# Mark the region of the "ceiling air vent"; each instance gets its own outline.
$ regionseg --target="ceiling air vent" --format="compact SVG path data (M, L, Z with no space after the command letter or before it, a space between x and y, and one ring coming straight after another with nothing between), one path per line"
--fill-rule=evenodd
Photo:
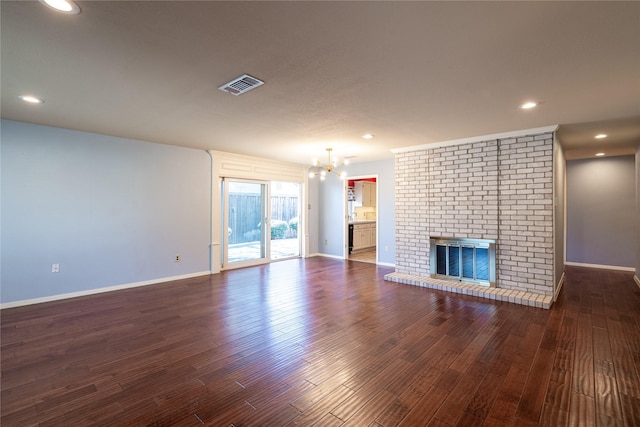
M237 96L248 91L264 84L264 82L246 74L241 76L219 87L220 90L230 93Z

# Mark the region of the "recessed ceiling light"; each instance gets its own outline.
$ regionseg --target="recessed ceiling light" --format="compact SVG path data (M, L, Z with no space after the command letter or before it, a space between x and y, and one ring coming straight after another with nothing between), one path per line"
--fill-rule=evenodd
M607 137L609 135L605 134L599 134L594 137L597 139L602 139Z
M45 102L41 99L33 96L27 95L22 95L18 98L26 102L34 104L41 104Z
M68 14L77 14L81 11L79 7L73 0L41 0L39 1L51 8L55 9L57 11Z
M531 101L521 104L520 107L522 109L530 109L534 108L539 104L536 102Z
M605 153L601 152L599 153L597 153L596 156L600 157L605 155Z
M369 133L362 135L362 138L365 139L373 139L374 137L374 135Z

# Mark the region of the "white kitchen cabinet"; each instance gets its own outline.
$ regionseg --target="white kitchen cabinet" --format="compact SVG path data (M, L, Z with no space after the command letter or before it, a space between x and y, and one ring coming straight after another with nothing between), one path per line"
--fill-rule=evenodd
M361 248L367 248L371 246L371 243L370 228L366 226L363 226L359 231L361 243Z
M376 224L374 223L372 223L370 229L369 228L370 240L370 245L371 247L375 247L377 245L377 241Z
M353 233L353 243L352 250L355 251L363 248L362 242L361 231L359 227L358 226L354 226Z
M356 202L361 203L361 207L376 207L376 183L372 182L364 181L356 181L354 189L355 189Z
M364 223L362 224L354 224L353 235L353 251L374 247L376 246L376 223Z

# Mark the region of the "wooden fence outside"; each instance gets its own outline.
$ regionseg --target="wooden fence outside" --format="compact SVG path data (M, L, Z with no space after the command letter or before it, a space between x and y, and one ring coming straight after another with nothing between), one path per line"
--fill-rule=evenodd
M259 240L260 236L260 224L262 219L261 204L260 205L261 196L257 194L235 193L229 194L229 206L227 212L229 212L228 224L229 244L241 243ZM299 215L299 198L294 196L271 196L271 221L278 220L288 223ZM285 237L295 237L297 234L297 228L288 230Z

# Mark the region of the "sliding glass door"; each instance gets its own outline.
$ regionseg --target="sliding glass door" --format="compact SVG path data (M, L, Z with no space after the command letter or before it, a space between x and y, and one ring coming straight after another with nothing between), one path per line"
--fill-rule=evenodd
M274 260L300 256L300 240L298 236L298 229L300 210L300 184L295 183L232 179L224 178L222 182L222 204L223 228L222 232L224 243L222 253L222 269L234 268L260 264Z

